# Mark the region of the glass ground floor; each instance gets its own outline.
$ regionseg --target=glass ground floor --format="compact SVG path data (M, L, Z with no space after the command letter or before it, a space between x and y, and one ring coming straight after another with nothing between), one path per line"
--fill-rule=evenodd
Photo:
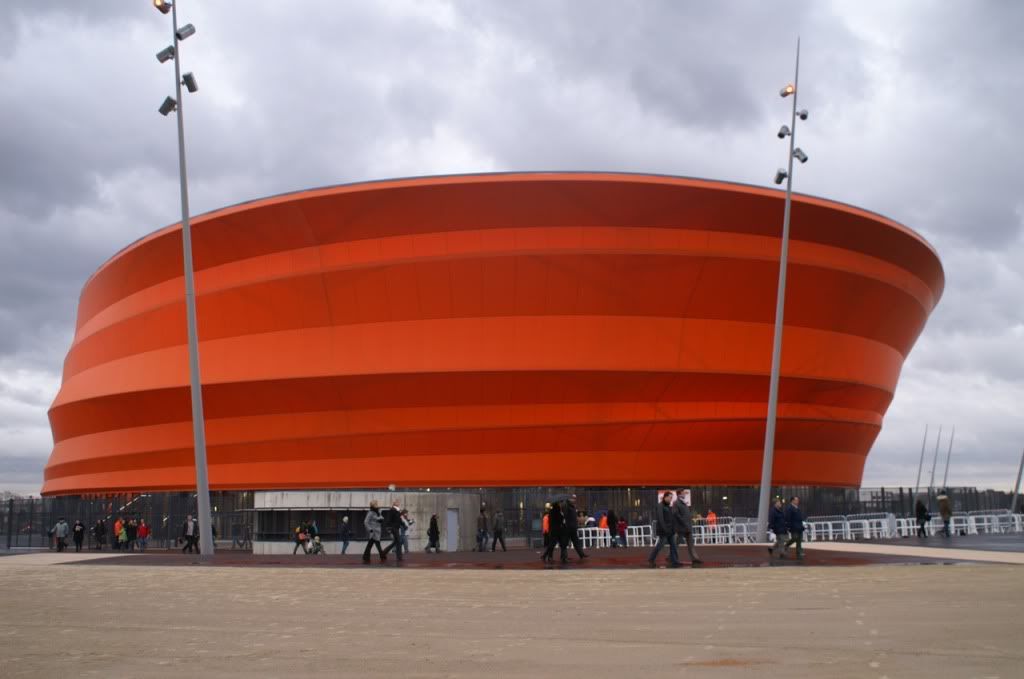
M485 504L488 516L501 509L508 538L531 538L540 537L544 503L576 493L578 508L593 516L611 510L634 525L650 523L659 488L551 487L523 487L519 488L462 488L400 489L393 492L377 489L318 494L318 497L359 497L355 507L351 500L280 503L272 507L257 500L263 491L227 491L211 493L212 516L218 549L252 550L253 542L292 541L294 526L315 520L323 540L337 540L344 517L348 517L355 541L365 539L363 521L370 497L386 504L405 493L422 499L428 492L447 496L435 506L459 504L463 506ZM152 527L151 548L175 548L186 516L196 512L195 493L167 492L9 499L0 504L0 548L49 547L48 532L62 516L71 524L80 519L89 529L102 519L109 532L118 517L143 520ZM804 487L773 488L773 494L787 497L800 495L807 516L827 516L885 512L907 517L913 513L913 488L845 488ZM704 515L711 509L720 517L755 517L759 489L750 487L690 486L694 513ZM971 488L950 488L955 511L983 511L1009 508L1009 493ZM83 549L97 548L93 531L87 529ZM425 532L429 512L421 520L420 531ZM922 488L933 504L935 495ZM463 516L467 526L476 517Z

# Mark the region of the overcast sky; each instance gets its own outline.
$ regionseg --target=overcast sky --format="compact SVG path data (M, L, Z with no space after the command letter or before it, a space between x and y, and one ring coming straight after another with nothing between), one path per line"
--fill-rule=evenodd
M949 428L957 426L949 483L1009 489L1024 442L1024 2L690 2L674 1L394 2L180 2L181 20L198 28L182 49L184 69L194 71L202 90L185 101L192 207L195 214L263 195L352 181L440 173L556 169L649 171L768 185L786 154L774 131L789 117L777 90L791 78L796 37L802 35L801 104L812 112L797 138L812 160L796 173L796 189L878 211L916 229L937 248L946 270L946 292L908 361L865 472L864 486L914 484L925 423L944 426L938 475L942 475ZM0 17L0 488L36 493L52 442L46 416L70 342L80 287L95 268L132 240L179 219L174 117L162 118L155 109L173 87L173 67L153 58L169 41L171 23L145 0L3 0ZM931 438L924 470L928 476L935 444Z

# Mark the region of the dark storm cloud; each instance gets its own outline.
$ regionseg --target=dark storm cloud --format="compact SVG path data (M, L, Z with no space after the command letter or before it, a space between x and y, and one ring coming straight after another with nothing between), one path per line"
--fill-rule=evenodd
M183 45L183 65L197 74L201 90L184 101L193 212L200 212L259 196L348 181L444 172L547 169L631 170L674 173L767 184L786 148L773 135L789 113L777 90L792 77L794 39L802 34L801 102L812 111L798 138L813 160L799 169L798 189L875 209L920 231L934 243L947 268L947 292L907 365L881 437L869 461L866 483L889 483L914 467L924 421L957 421L965 482L998 483L1024 432L1005 404L1024 401L1024 375L1019 348L1024 320L1024 252L1020 122L1024 117L1024 7L1016 3L761 3L473 2L305 3L301 12L285 2L209 3L182 0L181 19L194 22L199 32ZM168 23L146 2L39 2L16 0L0 13L0 111L0 351L0 460L20 456L18 477L37 475L50 446L44 404L53 394L73 327L78 293L89 273L124 245L178 218L174 122L154 110L172 86L170 64L158 64L153 55L167 43ZM15 483L7 465L0 462L0 489Z

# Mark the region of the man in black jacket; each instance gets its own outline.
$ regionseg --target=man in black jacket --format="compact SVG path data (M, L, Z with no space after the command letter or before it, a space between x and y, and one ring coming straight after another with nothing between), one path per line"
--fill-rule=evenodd
M576 495L572 494L566 501L566 508L564 516L565 524L565 533L567 541L571 544L580 558L586 558L588 555L583 552L578 530L578 517L576 503ZM563 561L565 560L563 552Z
M618 548L618 537L617 528L618 518L613 510L609 509L606 515L610 539L609 543L612 548Z
M678 551L674 540L675 528L675 521L672 506L672 491L668 491L663 494L662 499L655 511L656 530L658 537L656 544L648 558L649 563L652 568L656 566L656 559L663 546L667 544L669 548L669 567L679 567Z
M384 527L391 531L392 541L383 551L382 558L386 558L387 555L393 548L396 553L396 565L403 561L401 538L401 529L402 525L400 505L397 500L393 502L391 509L386 515L384 519Z
M802 546L802 537L804 530L803 522L804 518L800 506L800 498L794 495L791 499L790 505L786 507L785 514L786 526L790 535L789 539L785 544L782 557L791 545L796 543L797 559L803 559L804 554Z
M692 564L697 565L704 563L696 554L694 546L692 518L689 506L684 501L684 490L678 490L672 509L676 532L679 540L685 540Z
M789 538L787 524L782 504L782 499L777 497L774 501L773 505L770 511L769 522L769 527L776 536L774 546L768 548L771 556L778 554L781 558L785 546L785 542Z

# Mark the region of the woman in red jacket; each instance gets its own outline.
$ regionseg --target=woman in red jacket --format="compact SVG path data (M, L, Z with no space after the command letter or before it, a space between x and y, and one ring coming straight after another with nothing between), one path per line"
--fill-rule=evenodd
M151 532L149 526L143 518L138 525L136 538L141 552L145 552Z

